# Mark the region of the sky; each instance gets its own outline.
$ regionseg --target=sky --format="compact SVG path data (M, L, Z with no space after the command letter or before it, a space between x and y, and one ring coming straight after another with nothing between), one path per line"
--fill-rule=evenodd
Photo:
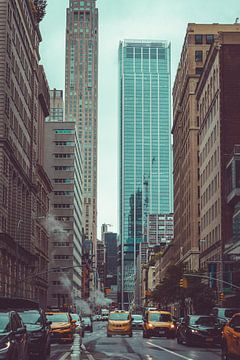
M186 30L187 23L234 23L236 18L240 16L240 4L239 0L139 0L97 0L97 6L99 10L99 101L98 126L98 237L100 237L101 224L105 223L112 224L108 231L118 231L118 225L118 112L118 51L119 41L125 39L166 40L171 42L172 60L172 81L173 83L180 56ZM65 37L66 9L70 0L48 0L47 13L41 24L42 43L40 48L41 62L44 66L50 88L64 89L65 67Z

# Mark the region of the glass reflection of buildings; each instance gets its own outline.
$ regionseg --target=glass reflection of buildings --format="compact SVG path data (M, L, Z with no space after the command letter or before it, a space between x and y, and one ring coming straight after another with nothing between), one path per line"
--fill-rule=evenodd
M119 278L119 289L121 296L119 300L127 306L133 299L136 270L136 259L139 249L139 243L147 241L147 220L149 214L163 214L172 212L172 159L171 136L170 69L170 43L163 41L125 40L119 45L120 127L120 222L119 252L121 256Z

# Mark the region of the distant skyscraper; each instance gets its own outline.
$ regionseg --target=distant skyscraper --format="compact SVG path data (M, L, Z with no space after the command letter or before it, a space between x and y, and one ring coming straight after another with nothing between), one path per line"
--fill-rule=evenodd
M66 47L65 92L65 120L76 122L77 129L82 149L83 157L84 205L83 203L84 217L84 231L86 239L93 240L93 252L96 253L97 199L97 119L98 97L98 10L96 7L96 0L70 0L67 12Z
M63 121L64 108L63 99L63 92L62 90L58 90L54 88L53 90L50 90L50 114L46 121L55 121L60 122L58 121Z
M170 44L164 41L127 40L120 43L119 52L120 87L120 237L122 253L122 271L119 280L121 287L121 302L127 304L133 300L136 270L136 257L139 250L139 243L147 240L147 220L149 214L163 214L172 212L172 190L171 119L170 82Z

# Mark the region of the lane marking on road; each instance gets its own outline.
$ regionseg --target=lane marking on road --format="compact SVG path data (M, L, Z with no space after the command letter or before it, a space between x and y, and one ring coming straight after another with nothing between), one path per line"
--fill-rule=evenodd
M186 360L194 360L191 358L189 358L179 354L173 351L167 349L158 345L156 345L150 342L147 342L147 344L160 349L165 351L169 353L179 357Z
M71 353L69 352L65 353L59 360L66 360L67 358Z
M88 352L86 352L86 354L89 360L95 360L93 356Z

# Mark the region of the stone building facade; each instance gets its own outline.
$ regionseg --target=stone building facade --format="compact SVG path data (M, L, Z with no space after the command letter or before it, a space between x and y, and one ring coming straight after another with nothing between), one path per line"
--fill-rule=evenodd
M46 280L40 285L35 282L39 259L36 231L37 213L37 199L42 198L38 190L38 184L48 192L49 184L44 172L39 172L42 164L39 160L40 148L43 143L38 141L39 118L48 115L49 99L47 81L41 82L42 70L39 66L39 45L41 37L37 23L33 15L33 5L31 1L23 0L1 0L0 5L0 110L0 228L1 247L0 284L1 282L0 294L4 296L21 296L38 300L40 291L43 304L46 293ZM43 201L45 211L41 214L44 216L48 206L48 200L46 196ZM47 259L47 244L43 252L43 257ZM43 102L42 96L43 92L45 97Z
M174 199L174 234L175 263L184 263L185 267L190 270L194 270L199 268L199 251L200 229L200 186L199 182L200 178L199 167L199 117L196 96L196 88L204 67L208 52L218 33L222 31L227 32L240 31L240 24L188 24L187 30L183 46L180 60L173 88L173 153Z

